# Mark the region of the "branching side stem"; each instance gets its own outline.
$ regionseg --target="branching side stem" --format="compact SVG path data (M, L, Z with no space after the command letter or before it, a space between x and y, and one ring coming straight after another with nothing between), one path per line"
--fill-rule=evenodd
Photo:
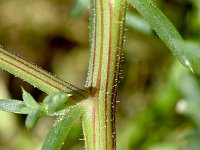
M74 98L78 100L87 98L88 96L88 92L84 90L78 88L69 83L62 80L57 77L54 76L40 68L34 65L15 55L10 52L0 48L0 67L3 69L28 82L34 86L47 93L48 94L52 94L61 91L72 93Z

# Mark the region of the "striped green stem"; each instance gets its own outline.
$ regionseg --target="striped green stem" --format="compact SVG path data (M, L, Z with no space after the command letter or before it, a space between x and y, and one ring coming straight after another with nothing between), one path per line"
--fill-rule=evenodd
M48 94L52 94L61 91L72 93L74 98L79 100L88 97L88 92L84 90L82 90L74 86L73 85L62 80L57 77L54 76L40 68L34 65L15 55L10 52L0 48L0 68L1 68L18 77L28 82L32 85L45 92Z
M87 150L107 150L116 149L115 121L115 115L116 99L118 84L119 74L119 70L121 58L121 51L123 44L124 24L125 20L126 4L126 0L92 0L91 25L91 35L90 39L91 43L91 50L88 77L86 86L90 89L90 98L92 102L90 108L88 109L88 113L85 114L83 118L83 130L85 135L86 147Z

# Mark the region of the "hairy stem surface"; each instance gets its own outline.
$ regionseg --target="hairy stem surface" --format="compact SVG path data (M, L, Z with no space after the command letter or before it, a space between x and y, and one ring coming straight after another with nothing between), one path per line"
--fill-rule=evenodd
M124 24L125 20L126 4L126 0L92 0L91 19L91 35L90 39L91 43L91 51L88 76L86 87L90 89L90 93L91 95L90 99L92 103L88 111L83 118L83 128L85 136L86 145L86 149L91 150L107 150L116 149L115 121L115 114L116 100L118 84L119 74L119 70L121 58L121 51L123 44Z
M88 92L84 90L78 88L69 83L62 80L57 77L54 76L40 68L34 65L15 55L10 52L0 48L0 68L1 68L28 82L32 85L47 93L48 94L52 94L61 91L72 93L73 97L78 100L86 98L88 96Z

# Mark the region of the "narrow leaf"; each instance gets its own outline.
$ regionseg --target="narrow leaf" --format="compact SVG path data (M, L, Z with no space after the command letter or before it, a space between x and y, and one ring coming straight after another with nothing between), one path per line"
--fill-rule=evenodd
M72 106L66 114L58 119L57 120L56 122L50 130L47 136L43 145L42 150L60 150L71 128L74 122L84 113L84 109L78 105L74 105L76 106Z
M28 112L29 111L25 108L27 108L24 102L19 100L7 100L1 99L0 102L0 110L10 112L23 114L27 114Z
M191 68L192 63L192 59L185 48L184 43L184 41L181 36L178 32L177 30L167 17L150 1L152 0L128 0L129 3L138 10L138 11L144 18L144 19L148 21L157 34L163 41L168 47L172 52L179 60L182 64L192 70L192 66Z
M33 128L39 119L41 115L41 110L39 109L35 109L30 113L28 114L26 120L25 124L27 128L28 129L29 129Z
M153 35L153 31L151 27L147 21L145 20L140 16L136 14L131 12L127 12L126 17L126 26L131 29L141 32L148 35Z
M38 107L39 105L35 100L30 93L26 92L22 87L23 94L22 95L23 99L26 104L27 107Z

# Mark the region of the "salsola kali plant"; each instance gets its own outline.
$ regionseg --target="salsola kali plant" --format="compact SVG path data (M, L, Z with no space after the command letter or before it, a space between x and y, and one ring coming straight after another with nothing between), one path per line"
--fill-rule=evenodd
M179 59L182 64L198 74L200 73L197 65L199 60L197 55L188 48L188 46L179 34L173 25L161 11L149 0L90 0L90 7L91 13L90 22L90 55L87 80L85 89L80 89L52 75L30 63L19 57L1 48L0 51L0 67L5 70L28 82L42 91L48 94L44 99L42 103L38 103L29 93L23 90L23 101L17 100L0 100L0 109L6 111L22 114L27 114L26 125L27 128L33 128L41 116L58 116L58 118L55 122L54 126L50 129L42 148L44 150L59 150L61 147L73 123L79 118L81 117L85 142L85 149L90 150L107 150L116 149L115 113L120 70L121 55L123 46L127 3L128 2L145 18L160 38L167 45L174 55ZM68 105L67 101L73 101L73 105Z

